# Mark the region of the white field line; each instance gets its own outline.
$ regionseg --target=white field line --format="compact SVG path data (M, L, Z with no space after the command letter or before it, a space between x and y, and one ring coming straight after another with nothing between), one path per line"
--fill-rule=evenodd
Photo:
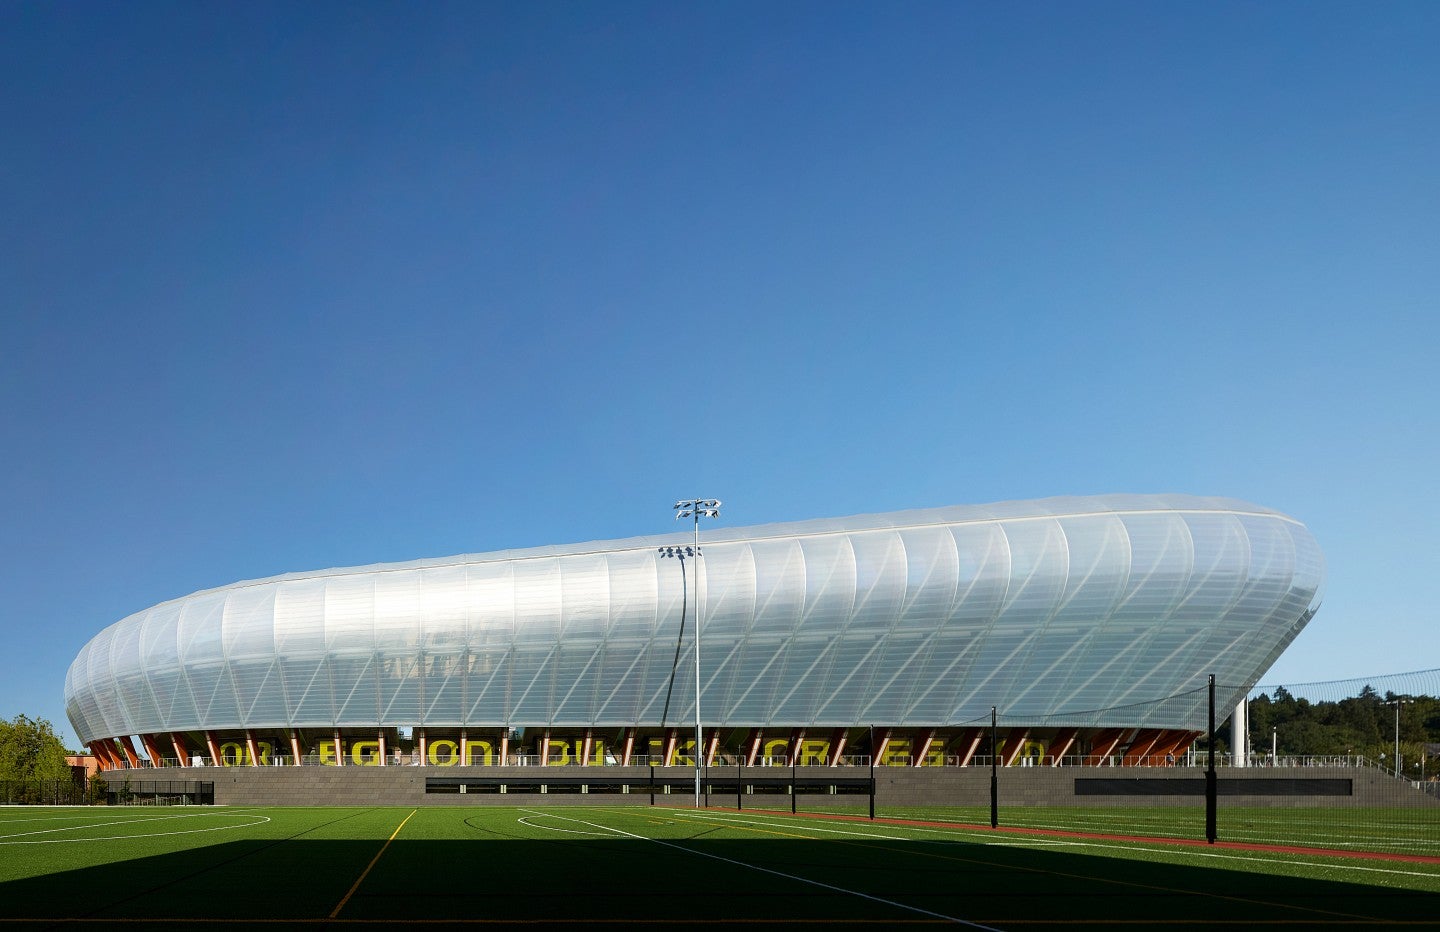
M124 819L107 822L92 823L0 835L0 845L11 845L86 842L94 843L152 837L161 837L238 829L271 822L270 817L240 812L198 813L137 819ZM27 836L78 831L86 829L188 818L204 817L243 818L251 820L243 823L202 828L172 831L117 835L105 835L100 837L35 839Z
M1271 864L1416 877L1440 878L1440 871L1417 871L1359 865L1345 859L1318 861L1305 861L1201 850L1190 846L1177 847L1158 842L1154 846L1130 845L1092 841L1061 839L1027 839L1022 836L1011 836L1001 839L985 831L907 826L912 831L974 839L988 845L998 845L1010 847L1053 846L1085 847L1152 854L1172 854L1179 857L1190 856L1262 864ZM866 837L884 840L912 840L924 843L938 843L938 839L909 839L877 834L853 833ZM712 820L720 822L739 821L713 814L697 815L673 813L701 821ZM756 820L750 823L777 828L795 828L794 823L776 822L763 822ZM806 831L823 831L806 823Z
M915 831L925 831L955 835L969 834L974 836L980 844L1011 848L1095 847L1154 854L1197 854L1201 856L1243 861L1256 861L1267 865L1284 864L1306 864L1306 862L1284 861L1279 859L1261 858L1196 851L1188 848L1177 848L1161 843L1155 847L1137 845L1133 846L1076 841L1064 839L1030 838L1019 836L1001 839L983 831L965 830L925 829L914 826L906 826ZM900 839L922 844L951 844L939 839ZM1221 896L1222 899L1231 899L1241 902L1275 905L1262 900L1252 900L1242 897ZM1411 872L1361 867L1360 870L1407 875ZM1332 867L1327 863L1307 865L1322 868ZM1419 877L1436 877L1440 875L1435 874L1417 873ZM697 814L691 817L705 822L705 815ZM783 823L760 823L772 824L777 828L786 827ZM1326 909L1313 911L1330 914ZM1191 894L1198 891L1176 891Z
M722 816L716 813L697 814L679 813L675 816L693 821L712 822L716 824L735 824L754 825L775 828L787 828L794 830L798 827L796 822L772 822L728 816ZM880 840L897 841L914 840L904 836L887 835L871 832L825 828L820 828L809 823L802 823L806 832L843 835Z
M627 832L621 829L580 820L557 816L550 817L611 831L629 838L651 842L669 848L743 868L857 897L900 909L991 932L1000 932L995 928L891 900L807 878L693 849L686 846ZM533 810L520 810L533 815L541 815Z
M206 815L232 814L251 811L250 807L239 809L227 809L223 810L219 807L206 807L202 810L197 806L187 812L176 812L172 809L164 815L151 814L157 810L150 808L142 808L123 813L125 817L119 819L123 812L115 811L108 813L111 817L117 817L117 822L141 822L159 819ZM0 818L0 830L8 826L24 822L42 822L73 821L79 819L89 819L97 817L98 813L93 810L67 815L57 815L29 818L6 819Z
M538 830L611 839L620 837L609 831L595 832L569 829L552 826L540 825L530 821L524 817L520 817L517 822ZM549 814L541 813L539 817L552 818Z

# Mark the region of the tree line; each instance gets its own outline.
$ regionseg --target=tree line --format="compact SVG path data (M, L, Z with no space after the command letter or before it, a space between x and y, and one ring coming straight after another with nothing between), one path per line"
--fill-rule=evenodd
M55 733L52 724L44 719L32 719L21 713L11 720L0 719L0 782L71 780L72 773L66 759L67 751Z
M1357 696L1331 701L1309 701L1277 686L1273 696L1262 694L1249 700L1250 744L1254 754L1269 754L1273 742L1279 756L1309 755L1362 755L1393 769L1397 728L1397 710L1400 759L1406 776L1416 780L1432 777L1437 773L1436 744L1440 742L1440 699L1426 695L1380 693L1367 684Z

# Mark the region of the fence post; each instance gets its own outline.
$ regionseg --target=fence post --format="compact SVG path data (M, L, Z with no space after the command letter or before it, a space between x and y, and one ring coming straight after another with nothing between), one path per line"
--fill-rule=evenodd
M998 827L998 755L997 732L997 708L992 705L991 740L991 779L990 783L991 825L992 829Z
M1217 838L1216 825L1217 793L1217 778L1215 768L1215 676L1211 673L1208 678L1208 734L1209 752L1206 776L1206 839L1208 844L1214 844Z
M873 821L875 817L875 799L876 793L875 770L875 754L874 731L873 725L869 725L869 769L870 773L869 790L869 818Z

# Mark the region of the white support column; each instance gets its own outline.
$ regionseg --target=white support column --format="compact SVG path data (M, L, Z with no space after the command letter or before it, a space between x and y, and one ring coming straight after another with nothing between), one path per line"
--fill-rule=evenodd
M1231 737L1232 755L1232 762L1234 767L1243 767L1247 766L1249 754L1248 729L1248 701L1243 696L1232 714L1232 733Z

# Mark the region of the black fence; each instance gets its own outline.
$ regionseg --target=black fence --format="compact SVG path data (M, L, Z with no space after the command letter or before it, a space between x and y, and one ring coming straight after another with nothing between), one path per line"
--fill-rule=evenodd
M69 779L59 780L38 780L0 781L0 804L9 805L82 805L86 803L86 793L84 785Z
M150 780L132 781L127 778L121 782L109 781L105 801L107 805L213 805L215 800L214 782L172 780Z
M593 775L494 776L474 775L425 778L426 794L459 794L624 795L653 797L662 796L689 796L696 790L693 776L656 775L653 771L649 776L605 777L602 773ZM762 776L726 774L716 771L706 775L701 782L701 794L719 804L744 796L766 795L781 796L871 796L874 781L867 777L848 777L787 772L779 776Z

